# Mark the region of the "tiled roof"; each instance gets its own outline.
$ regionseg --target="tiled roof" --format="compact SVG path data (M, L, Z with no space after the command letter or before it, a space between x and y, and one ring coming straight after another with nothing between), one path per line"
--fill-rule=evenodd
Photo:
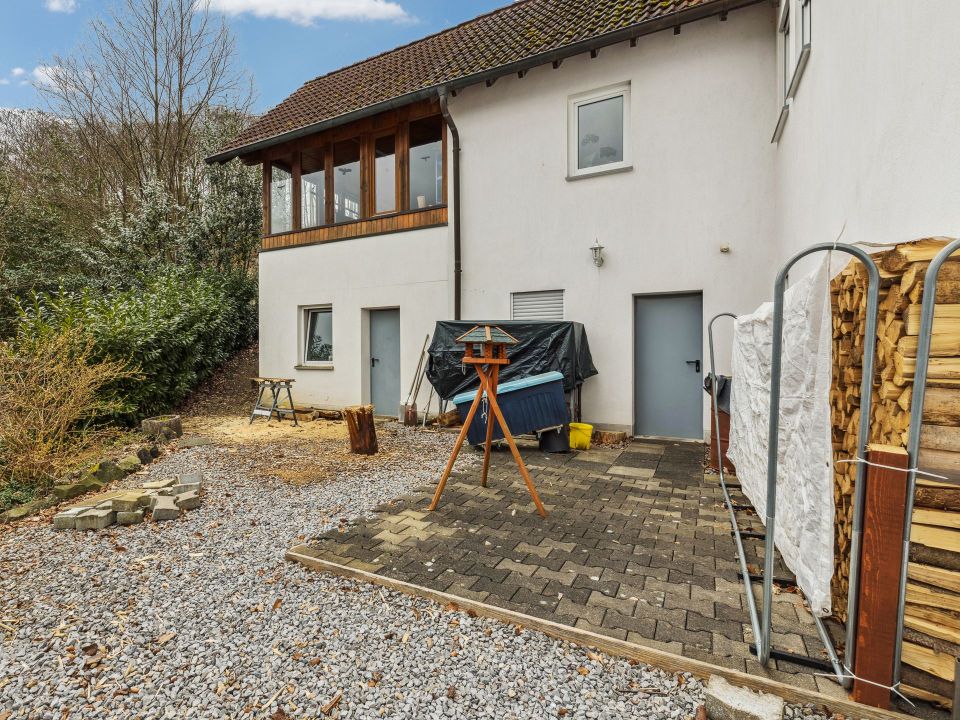
M446 30L311 80L276 107L261 116L211 159L223 161L254 144L261 146L270 140L283 141L285 135L382 103L544 55L656 21L693 19L697 16L749 4L743 0L522 0Z

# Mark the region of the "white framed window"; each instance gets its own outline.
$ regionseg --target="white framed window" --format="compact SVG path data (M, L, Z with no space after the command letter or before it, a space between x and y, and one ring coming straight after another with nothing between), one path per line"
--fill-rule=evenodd
M568 101L568 178L572 179L631 168L630 141L630 83L624 83L573 96Z
M793 56L793 49L791 33L791 21L790 6L791 0L784 0L782 13L780 21L779 31L781 36L781 51L782 83L783 97L786 101L789 95L794 65L792 60Z
M302 341L301 362L302 366L328 366L333 363L332 306L327 305L302 308Z
M784 101L791 100L796 94L810 55L812 30L812 0L783 0L780 11L780 22L779 27L781 52L780 59L783 92L782 96Z
M518 292L511 293L511 320L564 320L564 290L550 290L548 291Z

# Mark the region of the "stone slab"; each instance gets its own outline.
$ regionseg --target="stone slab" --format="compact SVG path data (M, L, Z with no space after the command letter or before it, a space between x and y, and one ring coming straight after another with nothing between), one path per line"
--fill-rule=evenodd
M142 499L146 494L141 490L137 490L123 493L112 499L112 510L119 512L133 512L143 506Z
M170 496L158 495L154 497L152 505L152 516L154 521L163 521L177 519L180 515L180 509L176 504L174 498Z
M705 703L708 719L713 720L782 720L784 711L784 700L776 696L757 692L731 684L725 679L714 674L708 681L705 692Z
M88 486L81 481L76 483L67 483L54 485L53 494L58 500L63 500L72 499L81 495L87 492Z
M192 510L198 508L202 502L198 492L192 491L175 496L176 505L183 510Z
M158 494L165 496L176 496L182 494L193 492L199 492L200 488L200 483L192 483L190 484L175 484L160 490Z
M148 490L159 490L174 485L176 482L176 478L170 478L149 482L142 485L143 489Z
M54 528L59 530L72 529L76 529L76 517L88 510L85 508L74 508L68 509L56 514L53 519L53 524Z
M96 507L97 508L91 508L77 515L75 519L75 528L78 530L99 530L110 526L114 524L116 520L116 514L112 509Z
M656 468L640 468L624 466L611 466L608 471L609 474L623 477L640 478L647 479L653 477Z
M116 513L116 520L119 525L131 525L143 523L144 514L143 510L136 510L134 511L121 511Z

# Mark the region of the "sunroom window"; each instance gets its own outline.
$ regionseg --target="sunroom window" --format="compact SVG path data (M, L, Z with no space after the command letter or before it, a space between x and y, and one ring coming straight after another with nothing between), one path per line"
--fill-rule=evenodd
M375 198L375 210L377 214L392 212L397 209L396 137L392 134L376 138L374 142Z
M568 172L570 177L576 177L630 168L629 145L629 85L621 85L575 96L570 100L568 120L569 143L568 156Z
M306 151L301 154L301 228L308 228L320 226L326 224L325 211L325 177L323 153L319 151Z
M283 233L291 230L293 221L293 177L289 161L274 161L271 165L270 200L270 233Z
M443 154L442 147L443 121L440 115L415 121L409 124L410 147L409 152L409 206L411 210L420 209L442 204L443 200Z
M333 180L334 202L334 222L354 221L361 217L361 145L359 137L345 141L333 144Z

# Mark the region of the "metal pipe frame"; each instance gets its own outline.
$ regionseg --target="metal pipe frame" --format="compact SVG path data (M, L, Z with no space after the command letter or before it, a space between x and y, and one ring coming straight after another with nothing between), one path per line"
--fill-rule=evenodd
M761 637L759 617L754 596L740 531L733 506L725 480L724 465L724 449L722 445L719 417L717 375L715 369L715 357L713 327L716 320L722 317L729 317L736 320L737 315L725 312L714 316L708 324L708 338L709 346L712 410L715 431L717 439L717 456L720 482L733 530L740 566L740 570L745 586L749 616L755 641Z
M735 320L737 316L731 313L720 313L712 318L708 324L712 410L715 431L717 438L717 452L719 476L732 527L741 569L739 574L744 585L750 619L755 641L750 647L759 659L761 655L759 640L762 636L760 621L753 591L753 581L759 581L771 585L780 580L766 573L759 576L749 573L738 522L726 482L723 465L724 455L721 438L717 394L717 375L715 369L715 357L713 333L713 323L721 317L729 317ZM773 649L768 644L766 648L767 662L771 656L798 664L806 665L821 670L832 670L841 684L847 682L844 671L825 626L820 618L813 615L821 639L830 657L830 664L827 665L821 661Z
M916 484L916 471L918 462L924 403L934 318L936 286L939 273L944 262L960 248L960 237L945 246L930 263L925 274L917 352L911 403L910 424L907 447L910 466L907 481L907 488L898 609L898 620L894 664L894 687L901 681L901 662L912 517ZM955 678L955 688L960 686L960 678Z
M759 662L765 666L770 658L773 573L775 550L776 498L777 486L780 391L784 299L789 271L802 258L818 252L837 251L851 255L861 261L868 270L868 286L861 391L861 410L856 457L865 459L869 438L876 339L879 281L879 271L871 256L864 250L853 245L837 243L819 243L797 253L782 267L775 280L768 451L763 603L761 636L757 640ZM858 463L855 484L847 612L845 656L842 664L820 616L812 613L840 684L849 689L855 664L860 568L860 555L866 470L865 463Z

